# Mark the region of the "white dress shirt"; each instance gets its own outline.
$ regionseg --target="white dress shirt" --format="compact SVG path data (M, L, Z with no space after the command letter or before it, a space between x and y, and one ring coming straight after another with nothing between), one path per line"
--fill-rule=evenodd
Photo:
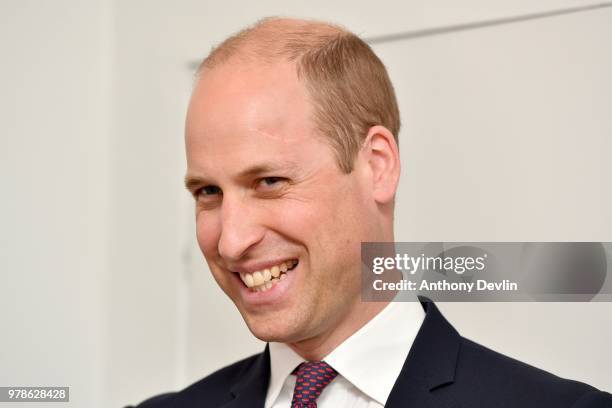
M317 401L318 408L336 408L340 407L359 408L380 408L384 407L424 318L425 314L419 302L391 302L376 316L323 359L340 374L328 385L323 390ZM306 361L285 344L269 342L271 376L264 408L290 408L296 379L291 373L297 365Z

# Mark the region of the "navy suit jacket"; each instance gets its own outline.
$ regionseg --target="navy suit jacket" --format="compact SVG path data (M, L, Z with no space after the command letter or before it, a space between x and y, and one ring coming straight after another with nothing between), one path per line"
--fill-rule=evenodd
M426 312L426 316L385 406L391 408L612 408L612 395L598 390L586 384L561 378L493 351L460 336L441 314L433 302L423 301L422 305ZM270 374L270 361L269 350L267 346L263 352L226 367L214 373L179 392L157 396L140 404L135 408L263 408L266 396ZM377 370L373 367L372 376Z

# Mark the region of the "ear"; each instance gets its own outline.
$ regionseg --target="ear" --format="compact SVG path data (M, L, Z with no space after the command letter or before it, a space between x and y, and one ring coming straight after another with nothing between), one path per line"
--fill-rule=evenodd
M398 146L392 134L387 128L378 125L370 128L362 147L362 152L368 169L372 178L372 192L374 200L380 204L385 204L393 201L398 186L400 173L401 171Z

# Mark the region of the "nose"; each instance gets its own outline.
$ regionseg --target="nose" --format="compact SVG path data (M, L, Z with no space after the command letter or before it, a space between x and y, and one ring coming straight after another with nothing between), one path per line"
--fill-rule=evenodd
M229 262L235 262L240 260L248 251L252 247L262 240L264 233L264 229L261 224L255 207L249 205L247 198L241 197L237 197L231 198L225 195L221 209L221 231L218 243L218 251L220 256L225 260Z

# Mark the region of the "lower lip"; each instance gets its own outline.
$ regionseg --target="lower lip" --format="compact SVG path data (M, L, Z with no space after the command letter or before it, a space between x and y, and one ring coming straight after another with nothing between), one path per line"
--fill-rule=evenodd
M293 282L296 273L300 265L299 262L295 268L286 273L286 277L273 285L270 289L261 292L255 291L245 286L238 274L235 275L240 286L240 293L245 304L256 306L261 306L271 304L276 304L282 301Z

